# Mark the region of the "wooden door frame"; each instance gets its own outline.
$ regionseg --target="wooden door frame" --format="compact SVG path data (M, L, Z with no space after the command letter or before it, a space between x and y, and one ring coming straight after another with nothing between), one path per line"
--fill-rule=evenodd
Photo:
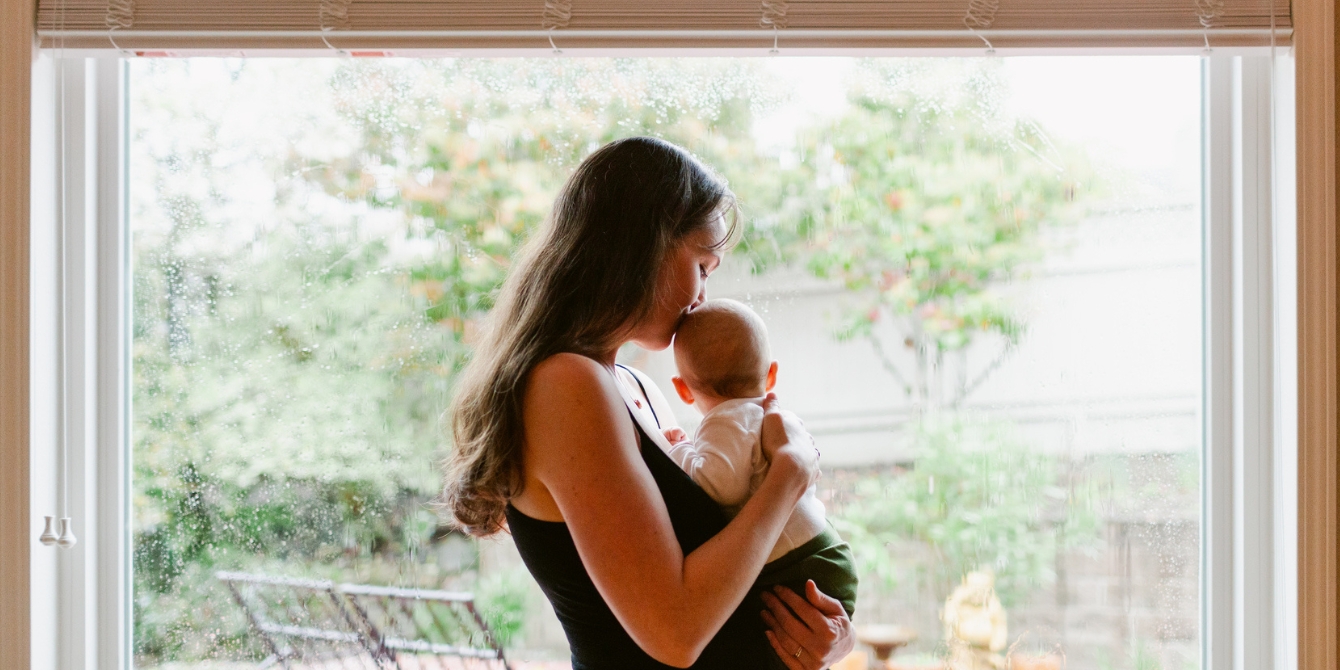
M0 668L27 669L30 665L30 557L35 538L31 527L29 469L29 311L30 113L32 64L35 54L35 2L31 0L0 0L0 651Z
M1337 248L1337 127L1336 92L1340 70L1337 66L1336 0L1293 0L1297 164L1298 390L1298 667L1302 670L1340 670L1340 552L1337 546L1340 521L1337 492L1337 447L1340 443L1340 395L1336 392L1340 373L1340 342L1337 338L1340 252Z
M1337 233L1337 143L1340 127L1336 96L1340 69L1337 65L1337 0L1293 0L1293 14L1296 79L1299 424L1298 429L1298 662L1301 670L1340 670L1340 480L1340 388L1340 237ZM29 385L28 364L31 68L35 52L35 0L0 0L0 650L0 669L30 667L30 557L35 535L29 500Z

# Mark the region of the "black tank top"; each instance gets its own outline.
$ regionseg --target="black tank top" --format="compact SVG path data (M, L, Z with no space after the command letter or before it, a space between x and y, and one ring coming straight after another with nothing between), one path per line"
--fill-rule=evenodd
M523 561L551 603L569 641L574 670L630 670L670 668L647 655L625 631L592 583L565 523L536 520L508 505L505 512L510 531ZM653 477L666 505L678 542L686 555L720 532L729 521L719 506L650 439L634 419L642 457ZM708 644L692 668L731 670L766 668L773 653L764 636L760 615L762 603L752 591Z

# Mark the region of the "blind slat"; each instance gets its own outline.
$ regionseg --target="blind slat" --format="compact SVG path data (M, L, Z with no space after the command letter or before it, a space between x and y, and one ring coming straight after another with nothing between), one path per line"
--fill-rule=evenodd
M544 0L351 0L337 25L322 25L320 0L135 0L130 27L109 32L108 0L39 0L38 30L43 46L77 48L119 47L129 49L323 49L322 28L329 42L343 49L548 48L550 32L543 30ZM1290 0L1220 0L1207 18L1194 0L1003 0L988 21L991 28L980 31L996 46L1202 46L1207 35L1212 46L1252 46L1269 44L1273 26L1277 44L1287 44L1291 35ZM551 32L563 48L685 47L756 48L772 46L774 31L759 24L765 13L759 0L666 0L650 6L643 0L575 0L567 25ZM785 28L776 33L780 45L795 48L972 47L983 42L965 26L967 0L791 0L785 4ZM121 3L120 25L125 25L125 3Z

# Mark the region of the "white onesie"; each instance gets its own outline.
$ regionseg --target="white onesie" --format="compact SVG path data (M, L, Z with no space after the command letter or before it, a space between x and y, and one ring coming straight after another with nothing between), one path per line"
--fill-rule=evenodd
M761 446L761 427L764 414L760 398L742 398L722 402L704 416L692 441L673 445L668 452L671 458L733 518L763 481L768 465ZM812 484L797 504L768 558L770 563L815 537L826 528L824 505L815 496L815 488Z

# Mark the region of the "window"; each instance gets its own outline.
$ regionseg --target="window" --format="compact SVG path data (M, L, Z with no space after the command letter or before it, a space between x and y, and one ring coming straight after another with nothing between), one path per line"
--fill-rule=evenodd
M768 321L786 403L804 417L824 449L828 513L858 551L865 574L857 624L899 624L918 635L894 660L930 667L946 659L946 633L941 611L985 618L1006 644L984 643L982 657L1089 667L1205 667L1202 646L1213 647L1217 531L1224 523L1216 492L1276 490L1233 467L1226 485L1213 468L1270 454L1268 443L1216 448L1216 402L1235 396L1215 370L1238 370L1243 329L1270 307L1243 303L1232 277L1271 278L1272 268L1242 266L1244 240L1271 223L1239 215L1236 228L1215 217L1225 192L1214 170L1227 166L1237 197L1262 180L1228 158L1202 154L1202 136L1219 132L1235 147L1262 123L1216 124L1216 110L1235 115L1250 84L1269 80L1259 58L1220 58L1208 67L1195 57L1048 58L993 59L457 59L412 61L209 59L131 61L128 72L126 166L132 295L130 477L135 659L138 665L262 659L269 653L216 570L475 592L484 618L517 662L562 661L562 637L505 540L479 546L440 527L430 509L451 383L515 247L540 221L562 177L588 150L618 135L653 133L683 144L724 173L744 202L747 235L709 291L749 302ZM665 384L674 366L666 355L627 350L623 358ZM964 601L983 579L994 583L994 599L979 607ZM1265 526L1229 535L1229 555L1239 548ZM1216 99L1215 75L1234 85L1238 98ZM1226 336L1215 305L1231 305Z

